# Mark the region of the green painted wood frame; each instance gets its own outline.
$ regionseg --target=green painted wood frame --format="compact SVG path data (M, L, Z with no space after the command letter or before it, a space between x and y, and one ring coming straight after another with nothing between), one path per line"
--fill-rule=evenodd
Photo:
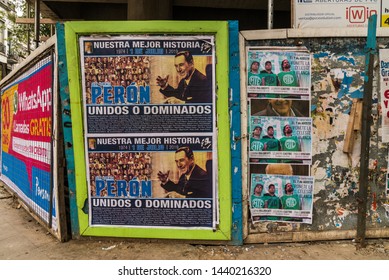
M142 238L175 239L208 240L230 240L232 220L231 177L230 128L228 101L229 69L228 21L198 21L194 22L184 21L125 21L99 22L90 21L86 22L65 22L65 39L72 121L76 191L76 212L70 215L78 215L79 227L79 234L83 236L96 236ZM216 75L217 93L216 110L217 114L218 148L217 154L218 158L218 175L219 225L217 230L208 229L170 228L155 228L151 227L143 228L106 226L102 227L90 227L88 221L88 215L84 213L82 209L87 198L87 185L83 127L83 122L81 92L81 86L79 47L78 40L79 36L91 34L136 34L140 35L157 34L188 35L211 34L215 35L216 53Z

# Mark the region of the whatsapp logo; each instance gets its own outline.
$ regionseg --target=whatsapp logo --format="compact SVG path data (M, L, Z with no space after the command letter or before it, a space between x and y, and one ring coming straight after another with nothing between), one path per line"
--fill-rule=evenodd
M17 89L14 93L13 108L13 113L16 114L18 110L18 92Z

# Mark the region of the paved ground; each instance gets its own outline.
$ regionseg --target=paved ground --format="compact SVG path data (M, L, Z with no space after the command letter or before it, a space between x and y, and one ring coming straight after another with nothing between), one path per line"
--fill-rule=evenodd
M115 259L140 260L157 260L161 259L170 260L180 259L189 260L244 260L248 259L275 260L291 259L296 260L340 260L344 259L361 260L389 260L389 239L369 240L367 248L356 250L355 244L351 241L315 242L304 243L262 244L239 246L207 246L167 241L149 242L138 240L116 240L90 238L60 243L27 213L10 194L0 187L0 260L28 260L35 259L39 260L98 259L110 260Z

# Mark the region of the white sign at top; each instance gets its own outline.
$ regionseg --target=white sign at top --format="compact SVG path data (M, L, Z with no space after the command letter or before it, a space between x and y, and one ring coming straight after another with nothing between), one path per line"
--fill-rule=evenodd
M294 17L293 28L329 28L333 27L340 28L368 27L368 19L371 15L376 14L379 20L381 11L381 0L294 0ZM377 20L377 27L381 24Z

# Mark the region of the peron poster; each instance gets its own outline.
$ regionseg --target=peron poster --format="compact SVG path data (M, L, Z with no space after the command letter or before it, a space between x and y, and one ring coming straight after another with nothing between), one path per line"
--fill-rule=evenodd
M215 115L215 53L213 36L146 36L124 35L107 38L81 37L80 41L84 112L85 139L90 216L90 226L110 225L108 226L187 227L215 228L217 221L216 214L217 168L212 168L217 164Z

